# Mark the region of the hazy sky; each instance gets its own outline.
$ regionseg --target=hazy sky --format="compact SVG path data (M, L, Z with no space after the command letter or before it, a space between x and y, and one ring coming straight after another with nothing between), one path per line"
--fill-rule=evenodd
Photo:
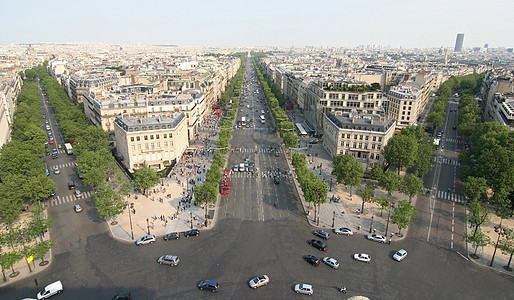
M98 42L225 46L336 46L380 45L395 47L427 47L454 46L457 33L465 33L464 47L483 46L486 42L491 47L514 47L514 23L512 16L514 9L514 1L494 0L343 0L257 0L253 1L239 0L103 0L13 0L3 1L0 12L0 44L51 42Z

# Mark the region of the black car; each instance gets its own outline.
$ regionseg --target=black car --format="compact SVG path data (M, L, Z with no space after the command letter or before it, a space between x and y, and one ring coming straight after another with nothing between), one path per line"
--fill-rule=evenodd
M279 184L280 182L280 178L277 176L274 177L274 182L275 184Z
M195 229L191 230L184 232L184 236L186 237L193 236L197 236L201 233L200 232L198 229Z
M309 263L314 266L318 266L320 264L320 260L319 259L312 255L306 255L305 257L304 255L304 260L308 262Z
M167 234L162 238L166 241L174 239L178 239L180 238L180 234L178 232L174 232L172 233Z
M68 189L70 190L75 189L75 185L74 181L69 181L68 184Z
M131 300L131 293L129 292L121 292L119 293L112 298L112 300Z
M308 243L319 250L323 251L327 251L327 245L320 241L318 240L312 239L308 241Z
M128 300L132 299L130 297L130 292L123 292L116 294L113 298L112 296L112 300Z
M219 286L218 282L211 280L205 280L198 283L198 288L202 290L209 290L213 292L217 292L219 288Z

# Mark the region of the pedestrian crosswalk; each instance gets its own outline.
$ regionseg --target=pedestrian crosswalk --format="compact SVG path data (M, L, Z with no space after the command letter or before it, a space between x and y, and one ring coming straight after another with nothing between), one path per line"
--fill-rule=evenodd
M57 168L62 169L68 167L72 167L77 166L77 163L75 162L68 162L70 163L66 163L54 165L49 166L49 168L53 168L52 169L55 167L59 167Z
M460 140L455 138L445 138L445 140L444 138L445 142L458 143L460 142Z
M434 162L439 163L452 165L457 166L461 166L461 164L457 161L459 160L454 160L443 157L435 157L434 160Z
M273 147L272 149L268 148L258 148L257 151L257 153L261 153L268 154L278 152L280 153L284 151L281 149L275 150ZM256 153L256 149L254 148L234 148L233 147L232 152L251 153Z
M261 171L257 172L237 172L231 171L230 176L231 179L238 178L258 178L256 177L265 178L273 178L274 176L272 173L268 172ZM280 178L289 178L289 176L284 174L285 173L281 173Z
M438 190L435 194L435 197L441 199L455 202L464 203L466 200L464 195L460 195L458 194L445 191Z
M88 198L90 197L92 192L90 191L86 191L88 192L82 192L82 196L79 198L76 197L75 192L74 194L61 197L59 196L55 196L50 200L46 201L45 204L47 207L51 207L59 205L66 203L73 202L79 199L83 199Z

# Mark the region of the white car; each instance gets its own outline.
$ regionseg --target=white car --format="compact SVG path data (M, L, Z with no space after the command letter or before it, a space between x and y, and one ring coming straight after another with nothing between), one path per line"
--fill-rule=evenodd
M338 269L339 267L339 263L336 259L329 257L324 257L322 260L325 264L335 269Z
M370 255L363 253L356 253L358 254L354 254L353 258L356 260L363 262L369 263L371 260L371 259Z
M74 205L74 210L76 213L80 213L82 210L82 209L80 205Z
M367 239L373 241L379 242L382 243L386 243L387 240L386 237L378 234L369 234L368 236L367 234Z
M311 295L313 294L313 290L312 285L306 284L296 284L294 288L294 291L297 293L309 295Z
M138 246L148 244L154 243L156 241L155 236L156 235L147 235L142 237L137 240L136 240L135 244Z
M403 249L398 250L393 256L393 259L397 261L401 261L402 260L407 256L407 251Z
M54 171L53 169L54 174L60 174L60 169L58 167L54 167Z
M262 275L254 278L249 281L249 286L254 289L255 289L264 285L267 285L269 282L270 281L268 276L266 275Z
M335 229L334 228L334 233L339 234L346 235L350 236L353 235L353 231L351 229L343 227Z
M177 257L179 256L169 255L166 255L159 257L157 261L160 264L166 264L172 266L177 266L180 261L181 260Z

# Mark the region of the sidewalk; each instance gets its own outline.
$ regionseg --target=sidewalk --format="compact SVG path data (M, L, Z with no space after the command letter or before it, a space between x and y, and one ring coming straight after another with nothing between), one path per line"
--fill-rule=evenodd
M14 264L13 268L11 268L4 270L7 281L0 279L0 287L8 285L13 282L15 282L28 277L35 276L34 278L37 279L37 274L42 271L49 267L52 260L51 248L50 251L44 256L43 260L41 259L33 260L30 264L30 270L25 258L24 258ZM32 215L32 212L25 212L20 215L20 220L15 224L23 224L24 222L29 220ZM44 241L48 240L50 237L50 233L46 233L42 236ZM43 213L47 218L48 216L47 211L46 209ZM12 269L14 269L14 274L12 270ZM37 284L34 282L35 286Z

